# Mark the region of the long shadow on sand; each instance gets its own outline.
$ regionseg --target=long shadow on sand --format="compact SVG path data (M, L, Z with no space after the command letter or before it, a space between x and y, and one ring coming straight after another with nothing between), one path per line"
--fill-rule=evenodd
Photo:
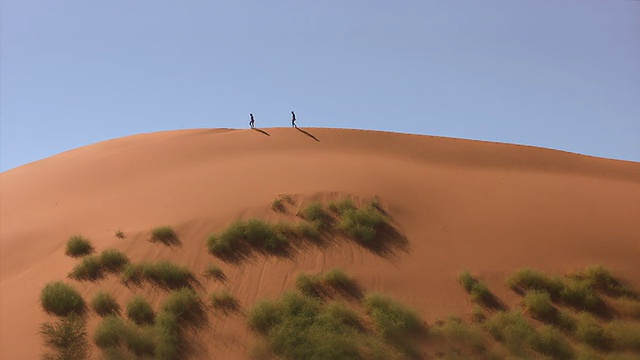
M252 128L252 130L259 132L265 135L270 136L270 134L263 130L256 128Z
M300 132L301 132L310 137L316 141L319 142L320 140L316 137L310 133L297 127L295 128Z

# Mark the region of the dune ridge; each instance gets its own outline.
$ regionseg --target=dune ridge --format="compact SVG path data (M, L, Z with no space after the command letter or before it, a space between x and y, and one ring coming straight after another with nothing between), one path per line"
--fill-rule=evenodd
M299 272L318 272L338 265L346 269L370 289L388 292L417 308L425 319L468 310L470 304L456 281L457 273L468 268L479 274L508 303L516 296L498 288L506 274L525 265L560 274L600 262L636 286L640 285L640 163L599 158L534 147L427 136L367 131L307 128L305 133L289 128L269 128L262 131L221 129L182 130L138 135L106 141L53 156L0 174L0 316L0 358L35 358L42 350L41 340L36 335L38 324L49 319L38 307L38 294L47 281L63 279L77 261L63 255L65 242L73 234L84 234L99 249L111 247L124 251L135 261L169 259L201 272L216 259L204 251L204 237L237 219L256 217L275 222L288 217L270 210L271 201L281 193L296 197L296 209L313 200L327 201L348 196L380 199L409 243L409 249L386 259L350 243L304 252L291 259L260 258L238 265L223 264L231 285L229 289L246 307L265 297L274 297L290 287ZM251 338L241 322L221 320L211 331L224 340L210 345L209 351L222 357L243 358ZM151 228L171 224L179 233L183 246L172 250L148 243ZM121 304L132 295L132 290L118 288L115 277L96 283L73 283L87 298L103 288L111 289ZM152 290L148 295L152 305L157 306L163 294ZM216 283L206 283L207 291L225 287ZM125 240L114 237L119 229L126 234Z

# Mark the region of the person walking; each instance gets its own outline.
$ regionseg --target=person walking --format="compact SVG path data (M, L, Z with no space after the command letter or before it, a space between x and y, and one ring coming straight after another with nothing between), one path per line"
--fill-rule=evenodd
M291 119L292 125L292 127L297 128L297 125L295 124L296 120L296 116L294 112L295 111L291 111L292 117L292 121Z
M253 114L250 114L250 123L249 121L250 128L254 129L252 128L256 127L254 125L255 120L254 122L254 118Z

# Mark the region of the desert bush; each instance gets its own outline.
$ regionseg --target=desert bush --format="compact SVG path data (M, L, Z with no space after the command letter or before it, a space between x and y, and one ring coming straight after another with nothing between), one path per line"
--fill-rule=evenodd
M572 359L574 356L574 352L571 346L565 339L562 333L550 326L542 326L531 339L531 345L533 349L542 354L549 356L554 359Z
M103 318L103 319L98 325L94 333L93 340L96 345L101 348L116 347L120 345L127 331L128 331L126 323L119 317L115 315L110 315Z
M463 287L466 292L469 293L471 292L473 286L477 281L468 271L464 271L458 277L459 281Z
M158 338L158 342L155 351L155 359L162 360L170 360L179 359L180 354L183 353L181 344L183 343L180 326L177 315L167 312L161 312L157 315L155 327Z
M351 198L344 198L344 199L337 201L333 201L329 203L329 210L339 215L343 215L345 213L349 211L352 211L357 209Z
M605 333L605 336L611 343L612 348L616 350L623 350L639 352L640 350L640 323L636 322L628 321L614 320L606 325L604 329Z
M606 305L602 299L587 282L579 281L571 281L565 285L565 286L560 293L560 298L562 302L580 311L587 311L593 313L601 312Z
M495 313L487 319L484 325L490 334L498 341L504 344L507 349L516 354L520 355L525 352L531 339L535 334L535 330L518 311L504 312L500 311Z
M480 306L476 305L474 305L471 311L471 320L476 323L483 323L486 319L487 317L485 311Z
M40 302L43 309L48 313L60 316L66 316L70 314L83 314L85 311L86 305L79 292L69 285L59 281L55 281L46 284L41 293Z
M159 227L153 228L151 232L152 236L150 241L154 243L161 243L167 246L179 245L180 243L178 236L174 229L170 226L163 226Z
M127 302L126 309L126 313L127 317L135 323L139 325L150 324L154 324L155 315L153 310L151 306L144 297L140 296L135 296Z
M493 295L488 288L483 282L477 281L472 287L470 294L473 301L483 304L487 304L491 303L494 298Z
M347 306L344 302L338 301L332 301L325 306L322 316L330 316L333 320L346 325L353 328L362 328L362 321L359 314L352 309Z
M149 326L137 327L129 326L124 333L122 339L125 346L138 358L153 358L155 353L156 343L157 342L156 337L155 329Z
M80 263L76 265L68 275L69 278L80 281L96 281L104 277L104 273L101 262L99 257L95 256L87 256L82 259Z
M280 358L287 359L347 359L378 358L395 358L388 353L394 353L396 359L401 357L393 349L383 342L360 331L358 326L354 326L350 324L356 321L353 314L337 305L331 304L325 307L319 301L296 292L289 292L282 295L278 301L264 301L257 304L249 313L248 318L249 326L264 337L271 351Z
M556 308L552 304L550 296L546 290L529 290L526 294L523 300L524 305L531 313L534 317L543 320L550 320L556 317L557 312Z
M338 224L338 228L347 234L347 235L363 245L368 246L373 245L374 242L383 228L388 225L385 217L376 208L370 207L347 211L343 213Z
M92 300L91 304L94 311L99 315L103 317L108 315L115 314L119 314L120 310L120 307L115 299L108 293L100 290Z
M103 269L110 272L116 273L121 271L129 262L128 257L122 252L118 250L114 249L106 249L101 252L99 259L100 264Z
M570 275L571 277L587 284L589 287L615 297L625 296L630 297L636 297L637 295L630 286L622 282L614 277L609 270L602 265L596 265Z
M195 326L201 324L206 318L201 298L191 289L183 288L171 293L165 300L161 307L161 311L175 315L179 323L187 323Z
M603 329L592 315L587 313L580 313L577 319L576 326L574 332L575 338L582 342L596 348L605 349L609 347L609 342L606 337Z
M365 311L371 318L378 332L386 339L398 339L404 336L417 333L424 330L422 322L416 312L404 306L388 296L376 293L370 293L364 296L363 303Z
M640 319L640 301L632 298L625 297L621 297L614 300L613 302L616 309L620 315L637 319Z
M451 342L471 347L474 352L483 352L486 348L484 337L480 329L474 326L465 324L462 320L456 317L451 317L440 325L433 328L430 332L433 336L444 338Z
M122 275L122 281L126 284L140 284L145 281L164 289L178 289L184 287L190 287L195 280L195 276L187 267L176 265L168 261L159 261L151 263L129 264L124 268Z
M248 246L257 250L269 253L276 253L284 251L288 243L287 239L282 232L275 226L257 219L250 219L246 221L237 221L233 223L219 234L212 234L207 239L207 248L212 255L223 258L233 256L242 251Z
M300 274L296 279L296 288L301 292L306 295L316 297L320 297L324 295L324 291L323 287L322 280L318 275L314 275Z
M89 240L80 235L73 235L68 241L66 245L65 254L72 257L81 257L93 253L94 249Z
M323 205L319 202L311 202L302 210L301 214L303 218L309 221L317 223L321 227L326 226L330 223L331 219L331 215L324 209Z
M70 359L79 360L86 359L89 354L89 345L86 339L87 335L86 328L86 320L80 316L72 315L60 319L60 321L53 323L46 322L40 326L39 333L43 337L45 346L53 352L43 354L43 359L48 360L65 360Z
M209 264L206 269L204 273L205 277L215 279L221 281L227 280L226 279L226 277L222 269L216 265L212 264Z
M564 287L563 281L557 277L550 277L529 268L523 268L508 278L507 281L508 286L513 289L524 293L527 290L545 290L554 300L559 298L561 292Z
M271 205L271 209L276 212L283 213L287 212L286 211L286 208L281 198L278 198L274 199Z
M344 294L353 295L359 297L361 291L356 279L346 274L343 269L337 268L333 268L323 274L322 280L324 284L337 291Z
M210 302L214 309L220 310L226 314L238 311L240 308L240 303L236 298L226 291L219 292L215 292L210 294Z

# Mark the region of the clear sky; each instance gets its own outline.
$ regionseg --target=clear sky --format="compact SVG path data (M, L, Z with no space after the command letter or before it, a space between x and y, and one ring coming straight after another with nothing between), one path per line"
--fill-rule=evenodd
M2 0L0 56L0 167L2 171L70 149L121 136L154 131L191 128L246 128L251 111L258 127L289 126L290 110L296 110L299 126L371 129L496 141L539 146L604 157L640 161L640 2L628 1L459 0L348 1L340 0L218 0L214 1L122 0L97 1L75 0Z

